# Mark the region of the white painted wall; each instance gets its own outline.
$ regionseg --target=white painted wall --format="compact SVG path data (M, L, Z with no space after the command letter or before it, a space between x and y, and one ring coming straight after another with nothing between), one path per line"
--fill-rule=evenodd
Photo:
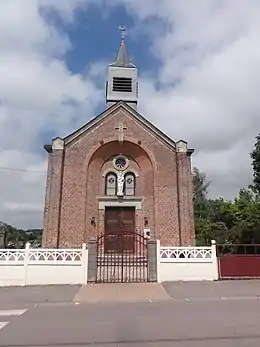
M159 258L160 259L158 275L158 282L171 281L204 281L202 280L212 281L218 279L218 268L216 252L216 245L215 241L212 241L212 247L158 247L160 253Z
M14 250L0 250L0 286L14 286L37 285L74 284L87 284L88 252L85 243L81 249L31 249L28 243L26 249Z
M25 277L25 271L24 266L20 265L0 265L0 286L19 286L24 285Z

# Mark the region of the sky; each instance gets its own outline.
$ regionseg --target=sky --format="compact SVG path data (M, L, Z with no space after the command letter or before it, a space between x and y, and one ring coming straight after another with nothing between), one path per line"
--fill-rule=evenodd
M13 0L0 0L0 220L20 228L42 228L47 161L47 154L42 147L54 137L68 135L105 109L105 83L108 63L114 60L120 41L119 25L127 26L127 46L134 64L138 66L140 97L138 111L175 140L186 140L190 148L195 148L192 164L204 172L211 183L209 190L210 197L223 197L228 200L236 197L240 189L251 183L252 175L250 154L260 129L260 44L260 0L184 0Z

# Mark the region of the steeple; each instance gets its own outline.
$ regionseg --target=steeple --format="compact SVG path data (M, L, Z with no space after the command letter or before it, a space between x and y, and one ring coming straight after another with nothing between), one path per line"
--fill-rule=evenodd
M122 36L121 43L116 59L110 66L115 67L136 68L131 62L128 54L125 42L125 39L126 31L125 27L119 27L119 28L122 32Z
M108 77L106 94L106 98L107 106L109 107L113 104L121 100L125 101L127 103L131 106L136 109L138 96L137 67L131 63L127 50L125 41L126 31L125 27L120 27L121 32L122 36L121 43L115 61L109 65L108 70Z

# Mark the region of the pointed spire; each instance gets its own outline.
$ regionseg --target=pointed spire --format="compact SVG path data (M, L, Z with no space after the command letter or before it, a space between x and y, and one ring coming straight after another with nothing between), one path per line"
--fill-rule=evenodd
M125 42L126 30L126 28L124 27L119 27L120 31L121 29L122 40L121 38L121 43L116 59L110 66L114 67L118 67L135 68L135 66L131 63L127 50Z

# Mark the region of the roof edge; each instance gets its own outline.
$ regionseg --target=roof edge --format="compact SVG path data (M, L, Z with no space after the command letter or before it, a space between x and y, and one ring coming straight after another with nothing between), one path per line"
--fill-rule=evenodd
M70 143L83 133L88 130L94 126L103 119L110 113L122 107L131 114L132 114L135 119L141 123L146 127L166 144L170 147L175 150L176 148L176 142L169 137L169 136L164 133L139 113L126 103L120 99L116 104L112 105L100 114L94 118L77 130L63 138L65 145Z

